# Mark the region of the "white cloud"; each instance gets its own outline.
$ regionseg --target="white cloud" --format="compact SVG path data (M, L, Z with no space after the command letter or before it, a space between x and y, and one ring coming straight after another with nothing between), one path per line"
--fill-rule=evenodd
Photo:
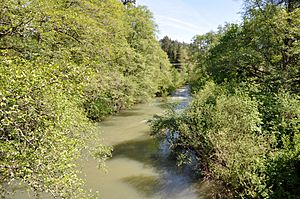
M204 28L186 21L180 20L176 18L167 16L157 15L156 18L158 23L162 25L170 26L176 28L191 32L191 33L198 34L196 33L201 33L205 32L205 30Z
M170 36L173 39L182 40L182 39L188 42L191 38L197 34L204 34L209 31L216 30L217 27L222 24L226 21L232 22L237 19L237 11L242 1L243 0L215 0L211 1L205 0L137 0L137 3L147 5L153 11L155 20L159 28L159 37L162 37L166 35Z

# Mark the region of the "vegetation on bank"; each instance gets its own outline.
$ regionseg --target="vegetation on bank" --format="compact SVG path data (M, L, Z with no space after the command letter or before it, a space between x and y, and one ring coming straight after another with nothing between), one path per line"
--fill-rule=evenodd
M172 69L166 54L161 49L155 35L156 29L151 13L146 7L136 7L130 3L123 4L116 0L103 0L99 1L89 0L2 0L0 6L0 163L0 194L2 198L7 197L18 183L35 192L36 196L43 192L59 198L84 198L90 196L83 188L84 183L78 176L76 160L87 150L97 157L100 163L110 155L110 149L100 144L99 135L95 134L93 122L98 121L107 115L146 100L156 94L163 95L177 87L174 81L177 72Z
M171 148L178 160L178 164L187 164L194 165L204 179L211 180L220 185L220 191L215 197L232 198L300 198L300 103L299 98L300 72L300 45L300 5L298 0L277 1L265 0L254 1L248 0L245 3L245 9L243 20L240 24L228 24L217 31L195 37L189 49L189 56L193 67L190 76L190 83L194 92L193 99L189 106L183 111L169 110L164 116L155 116L152 121L152 135L169 139Z

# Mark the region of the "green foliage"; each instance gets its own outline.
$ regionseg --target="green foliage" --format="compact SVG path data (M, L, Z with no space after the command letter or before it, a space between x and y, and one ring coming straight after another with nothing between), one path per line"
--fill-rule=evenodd
M185 153L185 162L189 163L191 159L196 159L198 169L201 174L207 178L212 178L227 183L226 186L232 191L230 194L243 190L240 194L249 197L255 197L258 191L262 191L265 187L266 175L261 174L264 168L265 158L269 151L268 143L265 142L265 137L261 136L261 121L257 103L248 97L241 94L231 94L223 87L219 87L212 83L208 83L203 89L195 95L193 100L189 107L180 114L176 113L170 114L165 117L159 117L152 121L152 131L155 133L164 134L171 139L172 147L180 157ZM169 128L169 132L164 130Z
M299 101L295 95L284 92L277 94L272 94L260 96L262 97L261 101L263 102L260 107L260 111L263 115L263 127L266 133L272 134L276 134L278 138L278 147L282 147L283 142L282 137L288 136L290 140L293 140L295 132L299 132L300 128L299 120L300 110Z
M299 160L299 144L297 151L293 150L283 150L277 153L273 160L269 161L267 170L268 176L267 184L270 186L273 192L270 194L270 198L299 198L300 193L299 190L300 183L299 166L300 165ZM299 135L297 139L299 140Z
M90 102L86 102L85 105L85 109L87 113L87 117L93 120L103 119L98 116L104 117L109 115L113 113L112 105L110 100L106 98L97 98L99 99L95 99Z
M39 0L3 0L0 6L0 138L0 185L1 197L5 197L14 189L13 185L20 183L36 193L45 192L55 197L64 198L85 198L91 195L82 189L84 182L76 175L79 173L76 161L86 150L90 151L101 163L110 156L111 149L101 145L91 120L98 121L108 115L148 99L158 92L167 92L174 86L171 67L166 55L160 48L159 43L155 37L155 25L153 21L151 12L145 7L135 7L131 4L124 6L118 0L105 0L101 1L85 0L79 1Z
M1 194L5 194L6 191L10 191L10 184L16 183L20 183L24 184L36 192L48 192L55 197L78 198L84 197L85 193L80 189L74 189L74 187L80 187L84 182L77 177L78 172L76 168L75 160L80 157L80 152L88 146L89 139L94 136L92 126L85 117L83 111L77 104L78 99L67 93L62 91L59 87L64 83L71 87L72 85L65 81L59 85L51 84L51 76L48 75L53 68L47 67L42 67L36 68L36 66L26 61L19 60L10 61L2 59L0 70L1 72L1 88L0 92L1 102L1 110L0 114L1 122L1 170Z
M241 25L231 25L221 38L219 44L210 50L210 55L207 60L209 64L207 70L213 79L219 83L233 79L242 82L246 81L259 83L271 92L277 92L281 89L286 89L295 92L299 92L299 66L299 58L298 54L299 48L297 44L299 39L299 31L295 31L299 25L299 9L295 9L293 12L289 12L281 7L277 7L269 4L263 9L250 9Z
M169 141L172 149L177 156L179 164L185 163L188 164L195 163L199 172L206 178L222 182L227 191L223 193L225 199L230 197L251 198L296 198L300 195L297 188L299 185L299 111L299 107L300 103L294 98L287 94L278 96L277 100L277 104L270 103L277 107L277 117L282 119L279 121L273 118L268 118L269 123L264 122L267 113L260 110L262 107L271 110L275 110L274 106L269 108L266 104L262 105L260 101L250 98L244 89L228 89L227 85L223 86L218 86L213 83L208 82L203 89L198 92L189 106L184 110L179 112L171 109L163 116L157 116L152 120L151 125L152 134L156 136L163 137ZM280 141L278 136L280 132Z
M209 78L208 75L208 62L207 60L210 52L208 51L212 48L217 44L221 35L221 31L219 31L219 33L210 32L204 35L198 35L193 38L193 41L189 49L191 56L191 58L193 65L189 75L189 82L191 85L192 91L197 91L201 89Z
M162 116L155 116L152 122L152 135L163 137L171 142L171 148L177 156L179 165L183 163L194 165L203 177L223 186L221 195L225 198L300 198L299 188L300 184L300 153L299 136L300 132L299 71L299 5L298 1L254 1L248 0L245 5L246 8L242 24L229 24L215 32L195 37L189 49L194 65L190 77L194 98L188 107L182 111L171 110Z

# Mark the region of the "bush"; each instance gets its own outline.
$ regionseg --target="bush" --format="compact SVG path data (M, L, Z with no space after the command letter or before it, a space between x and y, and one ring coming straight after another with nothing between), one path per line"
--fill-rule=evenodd
M197 169L205 179L210 179L221 183L225 188L224 198L230 197L251 198L295 198L299 197L299 156L299 102L289 95L283 93L278 95L276 104L272 103L272 107L264 107L270 101L261 102L253 99L248 96L245 91L235 88L227 89L228 85L222 86L218 86L213 83L208 82L205 87L196 94L193 100L185 110L181 111L169 110L164 116L157 116L151 121L152 134L156 136L162 136L166 138L170 141L172 149L177 156L180 164L183 163L191 164L196 162ZM269 112L258 112L262 110L274 110L279 114L267 123L263 123L264 119ZM273 132L265 130L267 129L274 129L275 126L280 128ZM278 141L278 132L282 135ZM278 142L283 142L279 148ZM280 115L281 121L277 120ZM278 107L275 110L273 106Z
M268 159L267 168L266 172L269 178L268 177L267 183L272 191L271 198L300 198L300 193L299 189L300 185L300 123L300 103L296 95L293 95L286 92L281 92L278 94L268 94L264 95L261 111L263 115L264 125L263 124L264 133L273 135L276 140L273 146L275 148L273 157Z

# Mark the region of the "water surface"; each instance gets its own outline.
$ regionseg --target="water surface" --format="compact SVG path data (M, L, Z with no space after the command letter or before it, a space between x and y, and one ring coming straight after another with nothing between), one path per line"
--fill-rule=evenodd
M87 187L100 192L100 197L106 199L160 199L164 198L177 199L196 199L201 198L197 184L192 176L191 170L187 168L183 169L177 167L175 161L169 157L169 151L166 144L154 139L149 136L149 126L145 123L155 114L163 113L163 108L166 103L158 99L148 103L135 106L134 109L125 111L116 116L112 116L105 121L100 123L101 135L105 143L114 147L113 156L107 163L107 173L100 171L96 169L96 162L91 159L83 163L83 172L87 181ZM167 101L169 102L179 101L178 108L182 108L188 103L189 97L187 87L177 91L174 96Z

